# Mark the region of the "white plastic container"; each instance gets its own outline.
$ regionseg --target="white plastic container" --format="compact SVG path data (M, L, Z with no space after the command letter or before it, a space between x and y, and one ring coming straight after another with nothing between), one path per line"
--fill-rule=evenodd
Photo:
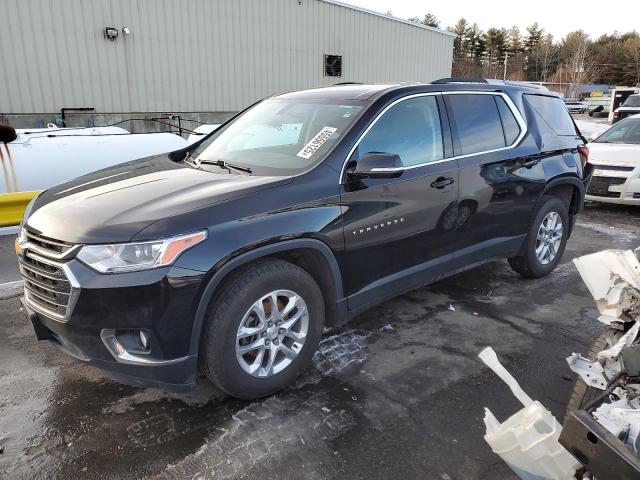
M562 427L548 410L540 403L531 399L521 388L517 382L501 364L492 348L488 347L478 355L509 387L524 407L501 424L486 406L484 421L486 429L485 439L494 452L499 455L522 480L573 480L576 469L581 465L558 441Z

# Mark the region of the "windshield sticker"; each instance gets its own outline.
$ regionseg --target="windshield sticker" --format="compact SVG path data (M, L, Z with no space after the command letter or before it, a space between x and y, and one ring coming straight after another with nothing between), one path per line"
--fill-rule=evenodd
M329 138L337 129L333 127L324 127L319 133L314 136L314 138L297 153L297 156L302 158L309 159Z

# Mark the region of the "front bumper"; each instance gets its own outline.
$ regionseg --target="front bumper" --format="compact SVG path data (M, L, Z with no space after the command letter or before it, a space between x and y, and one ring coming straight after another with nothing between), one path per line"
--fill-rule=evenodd
M613 166L599 165L595 167L594 173L586 193L585 200L607 203L630 205L640 205L640 167Z
M567 417L559 439L560 443L596 478L600 480L612 479L623 480L632 480L640 478L640 460L627 448L625 444L596 422L587 412L581 410L572 412Z
M103 370L116 380L130 385L154 387L177 391L189 389L195 386L197 371L197 352L191 350L193 323L203 277L203 272L174 267L120 274L100 275L80 262L72 259L64 263L65 272L73 279L71 295L73 299L63 317L50 314L32 299L22 297L23 305L39 340L48 341L78 359ZM142 352L131 348L123 339L124 351L118 351L113 345L112 338L128 339L141 330L149 337L149 351Z

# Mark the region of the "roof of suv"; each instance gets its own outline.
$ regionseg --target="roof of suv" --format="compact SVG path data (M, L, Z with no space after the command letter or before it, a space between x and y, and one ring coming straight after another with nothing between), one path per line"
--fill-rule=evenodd
M503 91L516 90L553 96L558 96L544 87L524 82L513 82L498 80L470 79L444 79L429 83L408 83L370 84L348 83L325 87L288 92L277 95L278 98L304 99L359 100L371 100L389 92L402 90L426 92L453 91Z

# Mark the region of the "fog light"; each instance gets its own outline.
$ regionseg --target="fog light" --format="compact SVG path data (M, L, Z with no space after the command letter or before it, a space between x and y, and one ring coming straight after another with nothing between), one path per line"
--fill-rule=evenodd
M113 344L115 351L118 356L121 356L125 354L126 352L123 346L114 338L113 340Z
M147 349L148 347L149 340L148 336L144 331L140 330L139 333L139 338L142 345L144 349Z

